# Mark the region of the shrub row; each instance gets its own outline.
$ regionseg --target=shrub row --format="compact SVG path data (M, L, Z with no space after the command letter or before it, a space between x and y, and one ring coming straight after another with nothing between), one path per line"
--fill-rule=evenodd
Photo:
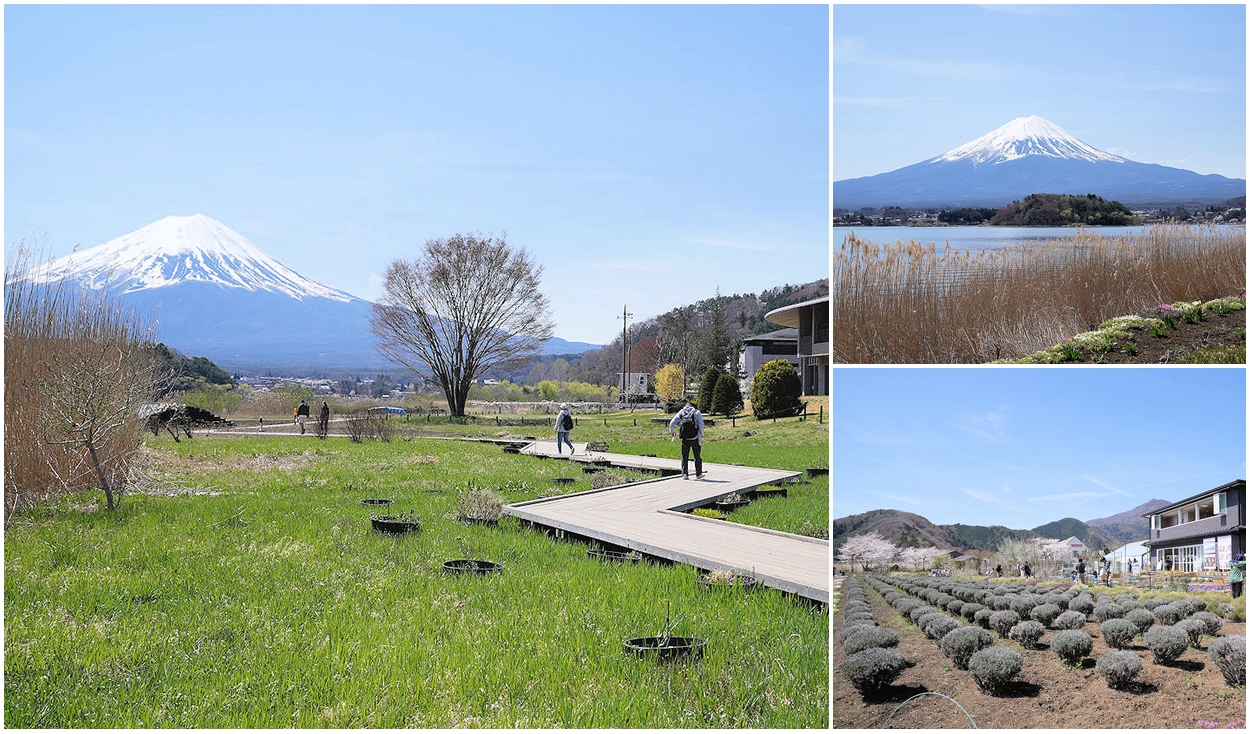
M847 579L847 601L844 607L844 624L838 638L848 656L841 666L840 670L845 679L862 694L871 693L891 684L902 674L908 664L902 653L895 649L899 641L898 635L894 631L877 627L871 613L866 594L856 577Z

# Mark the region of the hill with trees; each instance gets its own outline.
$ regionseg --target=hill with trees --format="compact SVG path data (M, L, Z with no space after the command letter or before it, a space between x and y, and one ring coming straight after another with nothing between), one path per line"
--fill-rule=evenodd
M1000 209L989 221L992 226L1061 226L1073 224L1124 226L1140 224L1140 219L1119 201L1107 201L1091 193L1084 196L1064 195L1039 193L1027 196Z

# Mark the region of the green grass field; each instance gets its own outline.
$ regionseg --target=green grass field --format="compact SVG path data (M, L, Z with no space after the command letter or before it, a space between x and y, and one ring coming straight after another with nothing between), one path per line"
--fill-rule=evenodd
M345 439L197 437L193 441L151 440L149 494L128 494L115 514L94 508L95 495L82 494L11 518L5 540L5 725L12 727L825 727L828 723L828 616L773 591L714 593L697 587L694 568L646 564L606 565L588 558L585 545L557 542L506 517L497 527L466 526L453 517L457 493L468 486L500 488L510 501L590 488L577 466L502 453L497 446L415 437L353 445ZM795 468L826 465L826 426L813 421L752 427L753 437L708 432L707 460ZM660 634L671 606L672 634L708 638L707 652L700 662L666 665L623 655L623 639ZM762 501L734 514L756 511L755 525L789 526L793 512L828 527L828 480L818 480L785 498ZM366 497L387 497L421 517L422 531L399 539L370 532ZM614 416L598 438L585 420L574 439L615 441L613 451L644 443L671 452L650 424L634 429L631 417ZM440 566L456 557L504 562L506 570L496 577L451 577ZM550 483L552 476L576 477L571 489Z

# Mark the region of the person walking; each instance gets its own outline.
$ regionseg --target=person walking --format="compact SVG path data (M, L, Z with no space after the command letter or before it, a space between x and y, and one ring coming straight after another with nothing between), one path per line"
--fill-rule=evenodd
M1001 563L996 565L995 570L996 576L1001 579L1003 574Z
M696 479L703 479L701 451L704 435L704 421L701 413L693 404L691 399L687 398L684 406L669 423L670 438L679 433L682 442L681 453L681 467L683 479L689 479L688 465L689 453L694 453Z
M1083 586L1086 582L1086 569L1085 562L1083 560L1078 560L1076 567L1076 571L1079 581Z
M1229 577L1231 586L1232 598L1236 599L1242 594L1245 576L1246 562L1244 554L1238 554L1234 557L1230 567L1230 573Z
M557 450L558 454L562 454L562 448L564 444L567 444L570 450L570 456L575 455L575 449L569 437L569 433L575 425L567 403L562 403L558 414L555 421L555 427L557 439Z
M305 434L305 425L310 413L310 408L305 400L301 400L300 404L295 411L296 422L299 426L301 435Z
M1026 579L1031 577L1031 566L1026 562L1023 566L1023 575Z
M330 417L330 410L326 401L324 400L319 412L317 428L317 433L318 437L323 439L327 437L328 433L328 428Z

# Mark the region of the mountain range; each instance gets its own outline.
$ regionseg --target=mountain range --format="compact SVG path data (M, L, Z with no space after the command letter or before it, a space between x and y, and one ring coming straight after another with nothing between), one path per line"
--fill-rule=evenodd
M1246 195L1246 181L1154 164L1139 163L1092 147L1043 117L1020 117L974 140L928 160L878 175L835 181L833 187L834 207L853 211L865 207L959 207L982 206L1001 207L1034 193L1093 194L1130 205L1174 203L1211 203Z
M279 262L242 235L206 215L169 216L126 235L42 265L29 275L37 283L46 284L64 280L95 289L109 289L123 305L153 316L157 322L157 339L178 351L205 357L231 371L347 367L364 369L394 367L377 353L368 325L373 303L311 280ZM544 347L544 353L573 354L600 346L552 338Z
M1144 514L1172 503L1159 499L1153 499L1134 508L1110 517L1082 521L1074 518L1065 518L1030 529L1012 529L1001 526L982 526L958 524L938 525L917 514L891 509L880 509L832 520L831 542L835 550L851 536L874 532L901 547L935 547L993 551L1004 539L1025 540L1035 537L1064 539L1075 536L1088 546L1113 548L1148 536L1149 529Z

